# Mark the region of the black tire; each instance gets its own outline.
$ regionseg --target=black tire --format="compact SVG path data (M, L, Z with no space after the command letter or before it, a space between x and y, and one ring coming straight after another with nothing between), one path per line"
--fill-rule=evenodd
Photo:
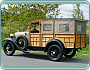
M27 48L28 44L28 41L26 37L22 35L21 35L17 37L16 42L17 44L20 48L21 49L23 50Z
M58 61L62 56L62 51L60 46L56 45L51 45L48 49L47 54L49 58L50 59L54 61Z
M4 43L3 50L6 55L11 56L15 53L15 48L12 42L8 41Z
M76 55L76 50L72 49L65 49L63 53L66 58L70 58L74 57L75 53Z

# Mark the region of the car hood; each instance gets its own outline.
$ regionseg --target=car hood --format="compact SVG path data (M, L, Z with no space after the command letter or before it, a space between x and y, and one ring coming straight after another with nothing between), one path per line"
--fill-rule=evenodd
M27 33L28 35L29 32L17 32L16 31L15 36L18 35L25 35L25 33Z

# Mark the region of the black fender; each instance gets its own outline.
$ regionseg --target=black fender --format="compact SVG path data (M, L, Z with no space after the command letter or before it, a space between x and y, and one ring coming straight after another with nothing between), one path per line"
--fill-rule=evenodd
M20 48L19 47L16 43L14 39L10 38L6 38L2 41L9 41L13 43L17 49L18 49L24 52L25 51Z
M63 51L64 45L63 44L60 40L54 39L53 39L49 41L46 46L45 53L47 51L50 46L50 45L57 44L61 47L62 53Z

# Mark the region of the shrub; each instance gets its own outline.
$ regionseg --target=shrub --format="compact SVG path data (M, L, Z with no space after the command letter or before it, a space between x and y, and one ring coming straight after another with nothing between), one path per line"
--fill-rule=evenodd
M1 30L1 45L5 44L4 43L4 41L3 40L8 37L9 37L9 34Z

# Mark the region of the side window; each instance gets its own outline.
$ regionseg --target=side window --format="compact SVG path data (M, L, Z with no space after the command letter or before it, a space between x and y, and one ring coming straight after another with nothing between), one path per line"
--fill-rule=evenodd
M43 24L43 31L52 31L52 24Z
M82 32L84 32L85 28L83 25L77 25L77 31Z
M69 31L69 24L59 24L59 31Z
M31 33L39 33L39 23L32 23L31 26Z

